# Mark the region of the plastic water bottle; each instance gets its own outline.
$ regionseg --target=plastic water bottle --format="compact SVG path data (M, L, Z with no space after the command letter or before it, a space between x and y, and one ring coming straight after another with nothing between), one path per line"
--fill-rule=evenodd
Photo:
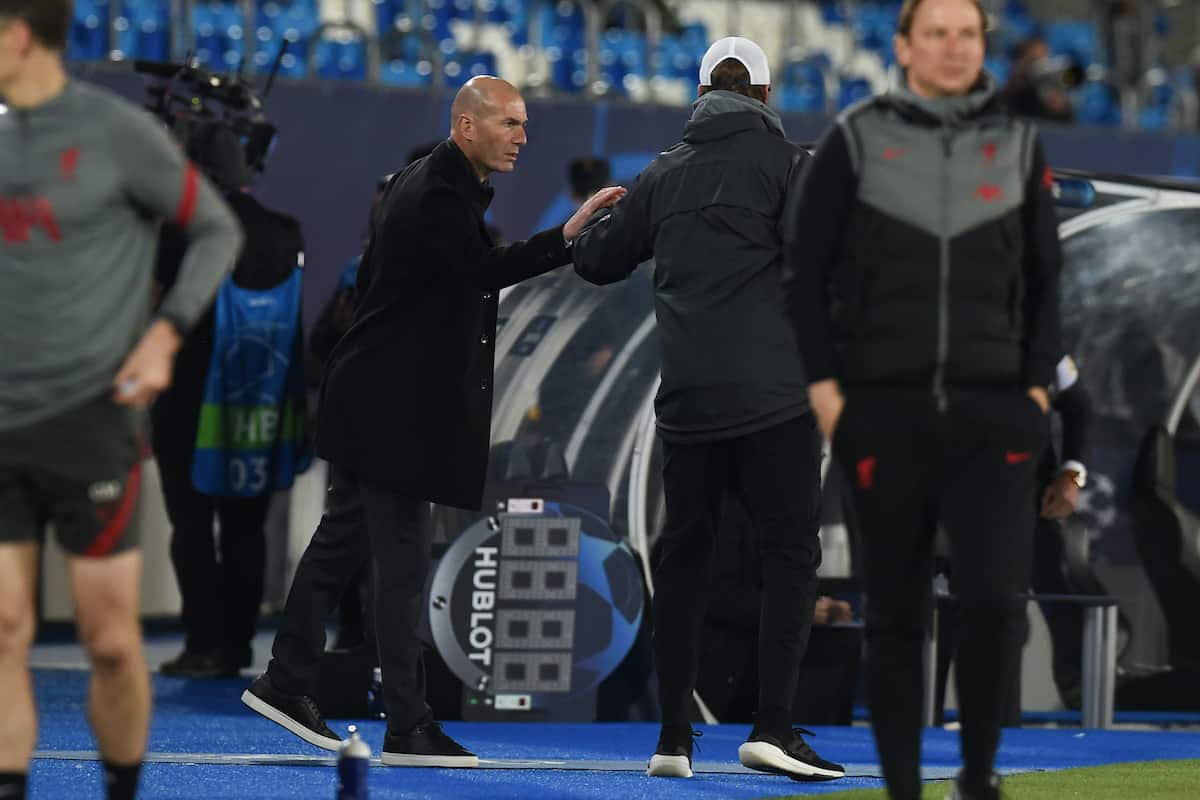
M360 736L355 725L349 725L350 737L342 742L338 751L338 783L336 800L367 800L368 796L367 780L370 749Z
M1096 192L1094 185L1087 180L1072 178L1056 178L1053 183L1052 194L1057 205L1072 208L1089 208L1095 200Z

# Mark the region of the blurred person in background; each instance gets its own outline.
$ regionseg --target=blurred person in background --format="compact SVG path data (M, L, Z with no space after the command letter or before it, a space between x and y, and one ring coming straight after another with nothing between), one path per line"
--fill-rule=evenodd
M1051 59L1048 44L1038 36L1022 42L1017 46L1009 79L1002 91L1002 95L1011 113L1018 116L1064 123L1074 122L1074 111L1068 91L1082 80L1082 72L1078 66L1063 58Z
M1038 595L1079 595L1104 593L1098 585L1079 585L1078 577L1069 574L1065 556L1064 523L1079 508L1080 492L1087 482L1094 414L1090 397L1079 379L1078 369L1071 355L1065 355L1056 366L1054 380L1049 388L1052 406L1060 425L1059 448L1047 447L1038 466L1038 491L1036 499L1031 591ZM1045 600L1038 604L1050 634L1052 678L1067 708L1079 708L1081 695L1083 617L1078 606ZM937 701L936 716L941 722L949 670L954 654L957 611L955 601L939 600ZM1013 676L1004 711L1004 727L1019 727L1022 723L1021 694L1021 674L1019 670ZM950 579L951 595L958 590L952 573Z
M727 494L722 503L701 645L701 656L696 689L699 696L720 722L751 722L758 695L757 658L763 588L760 552L748 513L732 494ZM805 655L800 664L796 695L791 702L792 718L801 723L815 725L849 725L852 721L854 697L857 690L862 641L861 626L852 625L856 614L850 603L838 597L818 596L813 611L813 625Z
M153 451L159 468L166 509L172 528L170 553L181 594L185 640L183 653L161 665L160 672L169 676L202 679L230 678L252 663L252 644L263 596L266 561L265 524L274 489L272 464L265 464L257 488L244 493L213 495L196 488L193 471L203 406L216 399L208 394L215 351L221 361L234 357L239 339L236 331L219 330L218 318L236 326L232 316L217 314L216 304L211 304L185 340L176 359L175 381L156 401L151 410ZM185 147L195 163L223 194L242 226L246 242L230 279L237 288L254 291L274 289L292 278L303 258L303 239L297 220L266 207L250 193L251 172L236 132L214 123L193 132ZM161 291L169 292L178 280L185 243L181 232L168 225L160 238L156 281ZM287 326L295 343L291 352L274 357L270 369L304 369L298 355L303 352L300 308L281 309L286 318L272 321L274 326ZM228 369L219 378L230 387L239 377ZM283 421L286 411L280 404L273 411Z
M349 329L357 309L356 282L362 258L362 251L351 259L342 272L333 293L314 324L310 335L306 376L313 400L313 412L315 420L317 395L330 356L337 343ZM350 581L338 606L338 628L333 649L350 650L366 645L374 646L374 633L370 618L369 563L364 565ZM395 173L383 175L376 183L369 208L362 246L365 251L375 214L390 181ZM416 146L409 151L406 164L410 165L432 152L439 142L432 142Z

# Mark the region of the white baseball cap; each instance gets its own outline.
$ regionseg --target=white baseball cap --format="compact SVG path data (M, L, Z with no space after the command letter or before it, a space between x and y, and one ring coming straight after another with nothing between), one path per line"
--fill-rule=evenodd
M767 58L761 47L751 40L740 37L726 37L712 44L704 55L700 66L699 83L703 86L712 86L711 76L715 67L728 58L735 59L745 66L749 73L751 85L770 85L770 72Z

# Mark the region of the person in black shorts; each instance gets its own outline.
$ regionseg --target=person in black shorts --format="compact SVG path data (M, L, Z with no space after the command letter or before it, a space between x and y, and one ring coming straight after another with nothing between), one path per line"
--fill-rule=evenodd
M91 661L88 714L103 762L109 798L134 797L149 726L150 693L138 619L141 560L133 519L141 478L140 409L169 384L181 338L203 310L236 257L241 237L237 222L208 182L188 163L163 128L141 109L107 92L69 78L62 63L72 19L70 0L0 0L0 100L8 109L0 118L0 698L0 798L24 798L29 764L36 741L36 717L28 661L36 624L35 601L40 542L50 522L66 554L80 637ZM178 279L153 321L147 321L159 221L172 218L186 233L190 244Z

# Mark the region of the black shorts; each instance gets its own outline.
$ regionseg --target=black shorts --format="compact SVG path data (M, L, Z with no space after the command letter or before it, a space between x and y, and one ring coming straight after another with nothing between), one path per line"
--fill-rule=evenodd
M141 480L140 462L142 443L140 412L115 405L107 394L61 415L16 430L0 431L0 543L41 541L48 522L53 522L60 546L73 556L99 557L116 554L138 546L138 526L132 524Z

